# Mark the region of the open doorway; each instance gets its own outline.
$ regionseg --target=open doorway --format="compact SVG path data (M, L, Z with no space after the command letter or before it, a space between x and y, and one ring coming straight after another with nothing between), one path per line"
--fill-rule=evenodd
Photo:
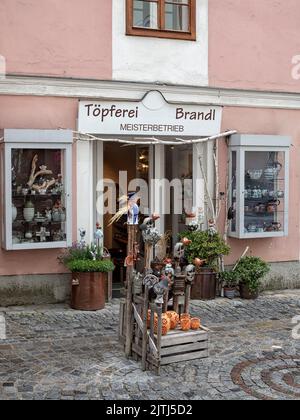
M119 204L118 200L124 193L121 189L119 184L124 182L124 179L120 179L120 172L125 172L127 179L126 186L131 193L130 184L135 180L144 180L149 186L150 166L150 158L149 147L137 146L124 147L116 143L105 143L103 153L103 169L104 179L113 181L116 188L116 195L115 199L116 210L119 211ZM116 268L113 275L113 286L115 290L115 295L117 295L116 291L122 289L126 276L124 262L127 255L127 227L126 223L127 219L126 215L122 216L120 220L108 226L113 215L109 213L104 215L104 245L112 255ZM148 187L148 201L150 192ZM139 217L144 218L143 213ZM139 190L134 188L135 193ZM142 213L146 210L143 207Z

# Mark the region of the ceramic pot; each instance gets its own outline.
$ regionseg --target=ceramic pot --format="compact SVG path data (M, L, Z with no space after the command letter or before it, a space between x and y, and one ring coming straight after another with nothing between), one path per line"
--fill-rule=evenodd
M191 315L187 313L184 313L180 315L180 320L184 319L188 318L186 319L191 319Z
M267 180L272 180L277 177L282 168L282 164L278 162L274 162L274 164L268 167L264 170L264 175Z
M201 325L201 322L199 318L192 318L191 321L191 328L192 330L196 330L200 329Z
M105 273L75 273L74 271L73 276L72 285L71 308L76 310L91 311L95 311L100 310L105 308Z
M61 214L59 210L58 209L54 209L52 212L52 221L55 222L60 222L61 220Z
M25 233L25 238L29 240L30 240L34 237L33 236L32 232L29 231Z
M235 288L230 288L226 287L225 289L224 287L224 296L229 299L231 299L231 300L235 298L236 290Z
M17 218L17 209L14 203L12 205L12 221L14 222Z
M166 335L170 330L171 328L171 324L170 320L166 314L163 314L161 319L162 325L162 335ZM157 335L158 331L158 317L156 317L154 321L154 331Z
M273 213L277 211L277 207L280 205L280 201L278 200L273 200L275 201L270 201L267 205L266 209L268 213Z
M263 170L259 169L255 170L250 170L249 169L248 174L250 178L250 179L255 180L259 180L261 177L263 173Z
M191 328L191 319L189 318L182 318L181 321L181 330L184 331L189 331Z
M177 325L178 327L179 319L179 315L174 311L168 311L166 314L170 320L170 325L172 330L176 329Z
M30 222L34 219L35 215L35 210L34 205L30 200L26 202L23 212L23 215L26 222Z
M241 298L247 300L253 300L257 299L259 295L259 291L252 292L250 291L248 286L244 284L240 284L240 288L239 286Z

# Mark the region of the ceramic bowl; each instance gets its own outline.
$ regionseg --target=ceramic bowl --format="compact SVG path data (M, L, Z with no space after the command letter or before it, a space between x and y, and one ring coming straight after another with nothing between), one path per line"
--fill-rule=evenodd
M263 173L263 170L258 169L256 170L249 170L248 172L250 179L255 180L259 180L261 177Z

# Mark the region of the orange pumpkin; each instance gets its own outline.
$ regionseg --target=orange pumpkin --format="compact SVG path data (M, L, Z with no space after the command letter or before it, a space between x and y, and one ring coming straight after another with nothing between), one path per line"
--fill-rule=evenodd
M192 330L196 330L200 329L201 325L201 320L198 318L192 318L191 321L191 328Z
M183 319L188 318L186 319L191 319L191 315L187 313L183 313L182 315L181 313L180 320Z
M167 311L166 314L170 320L171 328L171 329L175 329L178 325L179 321L179 315L174 311Z
M171 328L171 324L170 320L166 314L163 314L162 317L162 334L165 335L169 332ZM158 327L158 317L156 317L154 321L154 330L157 335Z
M166 325L162 325L162 336L164 336L168 334L169 330Z
M191 322L190 318L182 318L181 321L181 329L184 331L189 331L191 328Z

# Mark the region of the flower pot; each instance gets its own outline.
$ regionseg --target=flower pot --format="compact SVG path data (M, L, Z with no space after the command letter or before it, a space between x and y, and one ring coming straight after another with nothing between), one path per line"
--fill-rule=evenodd
M179 315L174 311L170 311L166 312L166 314L169 318L170 319L171 329L176 329L177 325L178 327L179 319Z
M236 288L232 288L226 287L224 289L224 296L229 299L234 299L236 294Z
M191 299L196 300L212 300L216 298L217 274L212 270L208 268L202 268L200 273L196 274L195 279L192 286L191 293Z
M191 328L192 330L196 330L200 329L201 325L201 320L198 318L192 318L191 321Z
M72 273L72 286L71 305L72 309L86 311L95 311L99 310L104 309L105 305L105 283L106 277L105 273Z
M184 331L189 331L191 328L191 319L187 318L182 318L180 324L181 322L181 330Z
M254 292L250 291L248 286L244 284L240 284L239 288L240 290L240 295L242 299L250 300L254 300L258 298L259 294L259 292L258 290Z

